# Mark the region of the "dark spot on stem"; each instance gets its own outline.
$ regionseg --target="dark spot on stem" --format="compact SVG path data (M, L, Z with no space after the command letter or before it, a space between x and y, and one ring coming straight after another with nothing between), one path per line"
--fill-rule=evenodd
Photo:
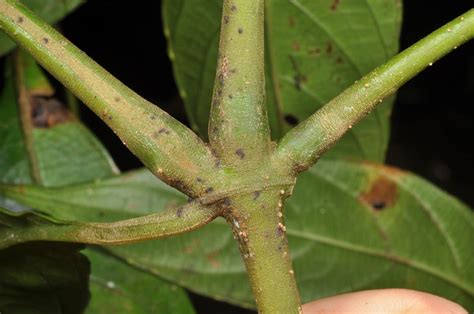
M233 95L231 94L229 94L228 97L229 99L233 99Z
M166 134L166 135L170 134L170 131L169 130L165 128L161 128L158 132L160 134Z
M183 209L184 208L180 207L176 209L176 215L179 219L180 218L183 216Z
M236 5L232 5L230 9L231 11L235 12L237 10L237 6Z
M380 176L369 186L367 191L361 194L359 200L364 203L368 205L375 211L380 211L389 207L393 206L398 196L398 190L396 184L385 176Z
M241 34L243 33L243 28L239 27L238 29L238 33Z
M120 98L119 97L115 97L114 100L116 102L120 102Z
M240 159L244 159L245 157L245 153L243 149L241 148L240 148L236 150L235 153L236 155L240 157Z
M24 18L20 16L17 18L17 22L21 24L22 23L24 22Z
M205 193L209 194L210 192L211 194L214 190L214 188L212 187L208 187L207 189L206 187Z
M285 121L290 125L292 126L296 126L299 122L298 118L291 114L286 114L284 117Z
M221 160L217 159L215 161L215 167L218 168L221 166Z
M197 177L196 180L198 182L203 182L203 179L199 177Z
M276 231L277 238L278 237L282 237L284 234L284 230L279 226L277 226Z
M223 19L225 24L228 24L229 22L229 16L224 16L224 18Z
M151 120L155 120L156 118L156 116L155 115L151 115L150 118Z
M253 194L253 200L255 200L259 198L261 193L260 191L254 191Z
M48 44L49 43L49 39L45 37L43 38L42 39L42 40L44 44Z

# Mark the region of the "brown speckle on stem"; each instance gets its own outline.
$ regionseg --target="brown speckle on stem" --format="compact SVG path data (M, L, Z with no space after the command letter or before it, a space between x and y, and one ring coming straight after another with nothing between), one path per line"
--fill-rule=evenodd
M17 22L20 24L24 22L24 18L21 16L20 15L17 19Z
M211 194L214 190L214 188L212 187L208 187L207 189L206 187L205 193L209 194L210 192Z
M49 43L49 39L45 37L43 37L42 40L44 44L48 44Z
M254 191L253 194L253 200L255 200L260 197L261 192L259 191Z
M244 159L245 157L245 153L243 149L241 148L240 148L236 150L235 153L238 157L239 156L240 159Z
M241 34L243 33L243 28L241 27L238 28L238 33Z

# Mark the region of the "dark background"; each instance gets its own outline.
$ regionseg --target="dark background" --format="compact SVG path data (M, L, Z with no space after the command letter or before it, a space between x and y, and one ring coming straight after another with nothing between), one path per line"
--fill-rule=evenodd
M472 110L474 94L474 45L470 43L454 51L400 89L392 116L392 133L387 163L415 172L458 197L472 207L474 206L472 154L473 118ZM156 103L182 121L187 122L172 76L171 65L166 54L166 43L162 33L160 1L133 1L95 0L88 2L61 23L61 27L68 38L109 71L145 98ZM404 20L400 48L405 48L458 15L471 8L472 0L459 1L405 1ZM80 111L84 120L110 150L122 170L140 167L140 162L124 148L121 142L84 106ZM252 313L192 294L192 298L198 313Z

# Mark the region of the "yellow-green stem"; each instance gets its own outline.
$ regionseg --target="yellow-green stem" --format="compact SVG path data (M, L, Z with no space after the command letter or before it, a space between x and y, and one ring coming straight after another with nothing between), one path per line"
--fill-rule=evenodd
M232 229L243 257L259 313L283 313L287 314L296 313L301 313L301 305L287 241L286 229L283 217L283 199L289 192L283 189L273 188L230 198L229 207L227 211L226 218Z
M440 58L474 37L474 9L471 9L397 55L383 65L377 68L362 78L307 119L289 132L278 145L276 158L287 161L288 166L293 168L296 173L308 168L326 151L343 136L345 132L366 115L379 103L386 97L392 94L407 81Z
M209 125L209 138L211 145L218 157L223 159L224 163L234 168L244 166L249 167L260 163L270 150L270 134L265 102L264 63L264 0L225 0L223 6L218 62Z
M24 48L45 68L95 112L122 140L125 145L155 174L171 185L193 197L203 194L210 185L215 186L218 181L214 165L216 161L208 148L197 135L162 110L139 96L101 67L49 25L16 0L0 0L0 27L15 41Z

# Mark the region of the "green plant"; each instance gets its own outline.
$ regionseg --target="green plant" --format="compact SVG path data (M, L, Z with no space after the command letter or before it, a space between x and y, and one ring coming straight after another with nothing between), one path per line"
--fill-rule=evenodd
M264 1L237 0L224 3L219 56L209 126L209 146L184 126L156 107L142 99L107 73L51 28L15 1L0 1L0 23L5 31L105 121L157 177L186 194L191 199L181 207L182 197L154 180L144 170L119 176L108 156L88 132L68 114L61 111L53 117L69 123L44 122L55 128L39 129L29 112L52 92L35 63L20 52L11 63L9 86L5 89L2 116L16 118L18 109L22 127L9 140L25 147L2 145L10 149L4 168L16 170L2 175L1 246L5 248L2 269L7 279L2 288L11 287L11 277L25 287L32 282L24 279L31 260L45 267L35 271L43 274L54 270L47 261L70 259L51 282L70 288L59 299L62 306L84 307L87 300L87 265L75 246L55 243L12 245L30 241L76 242L90 244L123 244L153 238L160 238L197 229L220 215L227 220L238 243L260 312L297 313L300 302L287 245L286 231L295 238L296 263L303 269L341 250L354 268L377 268L377 275L393 267L385 280L373 279L372 285L404 285L440 293L472 307L473 276L470 258L473 237L472 215L466 207L413 175L379 165L360 163L357 159L382 160L386 146L388 103L368 119L383 121L379 130L365 124L352 135L373 134L362 144L368 155L359 157L346 141L299 179L299 192L287 202L293 210L287 213L288 225L283 221L284 200L292 194L297 175L310 167L360 119L411 77L474 35L474 11L469 11L365 76L285 135L276 146L270 139L270 119L274 139L284 133L278 112L265 104L263 32ZM218 239L227 239L225 225L214 223L199 234L133 246L102 248L114 257L195 290L250 307L248 288L242 285L226 295L220 294L225 284L193 274L184 279L182 275L190 263L178 270L157 253L149 260L150 252L188 251L191 259L198 259L207 245L219 246ZM48 166L51 142L62 138L69 151L65 165ZM202 131L207 122L197 101L194 96L187 104L194 129ZM193 64L176 62L176 75L186 99L194 85L185 73ZM348 290L340 279L339 286L320 293L323 287L312 288L313 282L302 286L305 299ZM178 30L169 27L170 48L177 60L184 45L179 41ZM305 89L305 78L293 57L285 62L297 72L292 82L297 89ZM415 253L417 245L435 244L449 254L440 261L433 258L436 249ZM97 265L118 262L101 251L88 250L87 254ZM219 256L219 263L239 268L236 251L229 249L228 255ZM339 210L321 224L317 213L325 207ZM393 222L406 215L417 222L416 226L401 226ZM421 231L431 236L420 242L402 236ZM170 20L181 1L168 1L165 8ZM4 304L20 306L9 289ZM137 272L152 287L163 284ZM311 16L298 1L289 1L295 7ZM52 288L50 300L38 302L47 309L55 294ZM52 247L63 253L48 255L44 248ZM81 275L75 281L65 280L74 271ZM82 297L71 303L70 294L78 291ZM323 191L315 201L310 196L313 190ZM344 260L335 263L339 272L346 266ZM327 256L306 253L316 248ZM349 269L340 276L348 279L354 270ZM266 11L276 10L268 0ZM209 5L205 10L218 9L220 5ZM226 281L241 281L241 275ZM24 269L13 270L16 265L24 265ZM201 3L192 2L196 11ZM70 263L79 266L69 270ZM216 257L211 256L211 269ZM267 95L283 96L267 91ZM406 210L416 206L417 212ZM413 275L417 283L409 283ZM114 286L104 279L105 286ZM88 165L77 169L76 164Z

